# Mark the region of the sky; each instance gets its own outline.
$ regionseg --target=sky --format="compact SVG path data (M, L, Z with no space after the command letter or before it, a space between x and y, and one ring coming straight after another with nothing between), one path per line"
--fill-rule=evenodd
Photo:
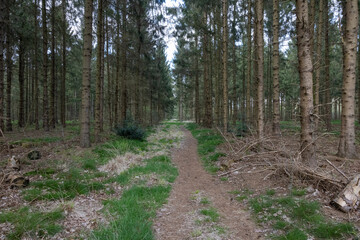
M165 41L167 45L166 52L167 60L171 67L172 67L172 61L174 57L176 50L177 44L176 39L177 38L173 37L172 33L175 29L175 21L168 21L166 32L166 34L164 37L164 41ZM182 0L166 0L165 2L165 6L168 7L179 7L179 6L182 2Z

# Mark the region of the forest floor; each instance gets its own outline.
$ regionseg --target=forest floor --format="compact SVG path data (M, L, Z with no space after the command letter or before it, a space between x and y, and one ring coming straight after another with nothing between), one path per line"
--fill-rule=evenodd
M59 129L48 132L30 130L23 132L6 133L5 138L0 139L0 168L5 169L9 158L15 154L22 163L20 173L30 179L30 185L24 188L11 188L0 172L0 239L142 239L262 239L266 238L283 239L354 239L360 227L360 215L357 211L346 214L329 207L329 202L339 192L346 181L325 159L333 163L350 178L359 172L360 162L356 160L343 159L335 157L338 142L339 126L336 122L332 133L320 133L316 143L318 166L315 170L325 177L297 174L296 170L304 170L298 164L299 126L292 122L282 122L282 137L267 136L259 142L250 134L246 137L236 137L232 134L223 135L217 130L202 129L193 124L186 124L189 131L176 122L165 124L151 130L146 142L121 139L109 133L103 134L103 141L90 149L83 149L78 146L79 128L77 124L70 125L63 131ZM38 150L41 154L40 160L29 160L26 155L33 150Z

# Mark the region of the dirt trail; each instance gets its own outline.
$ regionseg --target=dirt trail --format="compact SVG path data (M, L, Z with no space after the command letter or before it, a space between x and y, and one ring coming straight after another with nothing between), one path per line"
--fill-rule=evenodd
M207 173L203 168L199 160L197 152L197 142L188 130L182 129L185 133L185 138L181 148L174 150L172 154L172 160L179 170L179 175L174 185L167 204L158 212L158 216L154 224L154 229L157 239L162 240L202 239L201 236L196 236L193 232L196 225L191 217L194 212L198 211L201 207L193 201L192 197L195 192L203 192L220 214L220 219L218 223L226 228L226 234L220 237L220 239L232 239L230 240L241 239L247 240L256 239L261 239L260 233L256 233L256 226L250 218L250 214L246 211L240 208L236 200L232 200L228 192L234 190L228 183L224 183ZM214 238L219 239L219 236Z

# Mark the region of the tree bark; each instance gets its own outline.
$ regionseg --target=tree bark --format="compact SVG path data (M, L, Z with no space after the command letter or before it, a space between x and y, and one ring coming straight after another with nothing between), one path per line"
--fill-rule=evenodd
M205 27L203 34L203 59L204 83L204 108L205 110L204 119L203 123L204 127L211 128L212 126L212 112L211 81L209 78L209 74L208 70L209 62L208 57L209 59L208 46L208 31ZM207 13L206 10L203 14L203 25L207 27Z
M330 59L329 52L330 54L329 33L329 0L325 0L324 2L325 6L324 5L325 23L325 50L324 54L325 62L325 120L327 131L331 131L332 128L331 124L332 114L332 109L331 90L330 69Z
M222 0L222 4L223 12L222 16L223 26L223 56L222 60L223 70L223 132L227 134L228 128L228 87L227 64L228 58L227 60L228 42L228 26L227 19L228 9L228 5L227 0Z
M310 24L308 14L308 2L305 0L296 0L296 13L297 17L296 26L298 46L298 52L300 83L300 94L301 128L301 147L300 149L302 160L312 166L316 166L315 153L315 143L313 137L313 88L313 70L311 48Z
M102 59L103 61L102 55L102 51L103 45L102 47L103 40L102 42L103 35L102 30L103 32L103 0L99 0L98 2L98 6L97 33L97 54L96 63L97 71L95 89L95 133L95 142L99 142L100 140L101 122L101 83L102 63Z
M19 128L23 128L25 124L24 113L25 109L24 108L24 102L25 82L25 78L24 73L25 69L24 54L25 54L23 37L21 36L20 35L19 44L19 53L18 51L19 59L19 69L18 73L19 89L19 109L18 114L19 112L18 119L18 124Z
M91 146L90 139L90 91L91 69L91 64L92 42L92 18L93 4L93 0L85 0L85 5L84 20L85 24L84 35L83 60L82 86L82 95L81 118L80 144L83 148Z
M314 106L315 104L314 112L315 116L314 120L315 130L317 130L320 116L319 107L320 101L320 78L322 62L322 56L321 58L322 50L322 43L323 13L323 0L319 0L319 13L317 29L317 39L316 58L316 62L315 83L315 90L314 88L315 93Z
M13 49L11 41L11 34L9 25L7 25L6 30L7 28L6 43L6 64L7 74L6 95L6 131L13 131L12 126L11 107L11 97L12 79L12 75L13 63L12 59L13 55ZM9 22L9 6L7 6L6 21Z
M48 91L47 72L47 64L48 60L47 49L48 51L47 42L47 30L46 9L46 0L42 0L42 15L43 35L43 127L45 131L49 131L49 116L48 95Z
M195 52L196 50L195 57L195 121L196 123L200 123L200 108L199 89L199 65L198 46L198 36L196 32L195 41Z
M5 73L4 75L5 70L4 61L5 38L6 32L5 15L6 9L6 1L4 0L0 0L0 130L4 131L5 129L5 123L4 118L5 120L4 101L4 79Z
M65 106L66 91L65 86L66 88L66 25L67 27L66 20L66 0L62 0L62 11L63 9L62 16L63 23L62 36L62 79L61 84L60 103L60 109L61 115L60 113L61 123L64 129L66 126L66 110Z
M257 130L259 139L263 138L264 134L264 89L263 91L264 85L264 40L263 33L264 35L263 28L264 7L262 1L256 1L256 32L257 38L256 36L257 66L257 107L258 105L257 112Z
M344 11L346 21L345 30L343 39L344 49L343 77L342 98L341 130L338 152L337 155L341 157L352 158L356 158L357 156L355 141L355 93L356 71L356 53L357 43L358 21L358 0L350 0L345 2L345 13Z
M51 128L55 128L56 112L55 108L56 94L56 78L55 71L56 73L55 64L55 0L52 0L51 15L51 82L50 97L49 118L49 127Z
M279 101L280 97L279 74L279 0L273 0L273 55L272 64L273 72L272 77L273 75L273 124L272 128L274 136L275 135L279 135L281 134L280 125L280 108Z
M251 11L251 0L248 0L248 11L247 15L248 20L247 27L247 63L246 82L246 122L249 124L251 120L251 114L252 116L251 109L251 85L250 87L251 81L251 66L252 61L251 56L252 49L252 44L251 39L252 41L251 32L251 20L252 16Z
M123 0L122 3L122 24L123 22L122 31L122 47L121 64L122 68L121 85L121 109L120 116L121 122L124 122L127 118L127 98L128 100L127 91L127 40L127 32L126 27L127 19L127 0Z

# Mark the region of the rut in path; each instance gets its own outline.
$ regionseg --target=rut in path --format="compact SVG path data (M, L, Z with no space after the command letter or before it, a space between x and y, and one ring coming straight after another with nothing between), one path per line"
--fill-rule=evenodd
M253 223L248 212L240 208L237 202L232 200L228 192L234 190L228 183L224 183L207 173L203 168L199 160L197 152L197 142L188 130L183 129L185 134L185 138L180 148L172 150L172 160L179 170L179 175L175 182L167 204L163 206L159 212L154 224L154 231L157 239L162 240L170 240L199 239L191 235L194 228L194 223L188 218L193 212L200 209L191 199L193 193L199 191L203 192L211 199L212 205L216 208L220 215L219 225L220 224L226 227L226 235L222 239L242 239L246 240L257 239L261 239L261 236L255 232L256 228L255 223Z

